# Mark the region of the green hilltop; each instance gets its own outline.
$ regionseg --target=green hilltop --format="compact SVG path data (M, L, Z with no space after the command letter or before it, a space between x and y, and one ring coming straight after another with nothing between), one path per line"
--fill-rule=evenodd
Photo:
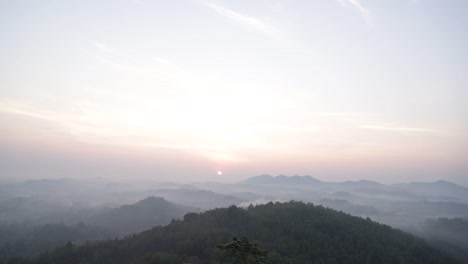
M44 253L36 259L30 261L16 259L17 263L65 263L69 264L98 263L131 263L142 264L159 263L163 264L180 263L229 263L218 246L227 243L235 237L246 237L264 251L268 251L267 260L271 264L334 263L398 263L425 264L438 263L442 264L458 263L457 261L426 244L423 240L409 234L370 220L353 216L320 206L291 201L286 203L271 203L243 208L234 206L212 210L202 213L187 213L182 220L174 220L167 226L157 227L139 234L120 239L88 243L82 246L75 246L70 243L51 252Z

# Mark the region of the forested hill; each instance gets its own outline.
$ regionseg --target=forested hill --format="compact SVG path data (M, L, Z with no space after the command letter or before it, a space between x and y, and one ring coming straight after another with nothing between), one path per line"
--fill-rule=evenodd
M146 230L158 225L166 225L170 223L172 218L181 218L188 212L198 210L194 208L178 205L167 201L163 198L159 197L148 197L134 204L121 206L121 207L97 214L88 220L88 223L95 226L103 227L111 231L111 233L119 237L124 235L133 234Z
M319 206L297 202L269 203L265 205L251 206L245 209L232 206L228 208L211 210L204 213L188 213L181 221L174 221L165 227L156 227L151 230L124 239L93 243L78 247L69 244L50 253L43 254L31 263L137 263L141 264L150 263L226 263L217 245L228 242L234 237L246 236L252 241L258 243L260 249L269 251L268 259L272 264L305 263L419 263L429 264L433 263L448 264L457 262L450 257L427 245L424 241L406 233L372 221L352 216Z

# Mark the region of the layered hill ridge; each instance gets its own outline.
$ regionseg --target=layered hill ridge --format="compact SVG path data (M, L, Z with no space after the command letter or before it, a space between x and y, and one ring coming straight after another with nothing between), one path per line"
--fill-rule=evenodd
M140 232L151 228L158 225L165 225L170 223L172 219L183 217L188 211L197 211L197 209L179 205L169 202L163 198L151 196L153 197L148 197L134 204L126 205L95 215L87 221L91 225L104 227L112 232L121 236Z
M163 227L157 227L137 235L121 240L115 240L90 244L80 247L75 247L70 244L51 253L43 255L30 263L137 263L141 264L152 263L223 263L223 256L215 247L220 244L228 242L233 237L247 236L251 240L258 243L262 249L270 251L268 257L271 264L296 263L427 263L441 263L448 264L457 262L450 257L427 245L424 241L406 233L372 221L322 207L298 202L270 203L263 205L253 206L243 209L235 206L208 211L204 213L190 213L185 215L183 220L176 220Z
M302 176L295 175L291 176L280 175L276 176L266 175L262 175L251 177L239 183L245 185L268 186L297 187L306 188L319 188L322 190L333 190L337 191L350 190L373 190L399 192L406 192L419 195L440 196L455 196L468 201L468 188L445 180L440 180L432 182L417 182L390 184L383 184L375 181L365 180L335 182L323 181L311 176L306 175Z
M467 191L468 189L467 187L461 186L452 182L444 180L439 180L432 182L419 182L399 183L387 185L374 181L364 179L360 180L352 181L332 182L324 181L318 179L312 176L306 175L294 175L290 176L284 175L280 175L274 176L266 174L250 177L240 183L249 184L305 184L341 184L343 185L352 184L364 186L386 186L398 188L425 188L429 187L443 190L447 189L463 191Z
M278 175L279 176L263 175L258 175L260 176L256 176L249 178L242 182L242 183L251 184L291 184L295 185L308 184L315 184L322 183L321 181L311 176L300 176L296 175L292 176Z

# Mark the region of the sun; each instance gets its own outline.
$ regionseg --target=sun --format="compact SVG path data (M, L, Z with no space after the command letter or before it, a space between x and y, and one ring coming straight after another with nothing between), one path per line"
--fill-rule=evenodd
M219 175L222 175L223 172L221 171L217 171L218 176Z

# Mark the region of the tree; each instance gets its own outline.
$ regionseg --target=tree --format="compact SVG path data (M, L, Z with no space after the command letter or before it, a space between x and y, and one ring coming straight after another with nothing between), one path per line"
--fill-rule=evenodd
M267 251L262 251L258 249L258 245L254 243L254 244L250 243L247 237L244 236L240 239L234 237L232 242L226 244L218 245L217 248L223 251L226 258L231 259L233 264L262 264L267 263L266 257L268 253Z

